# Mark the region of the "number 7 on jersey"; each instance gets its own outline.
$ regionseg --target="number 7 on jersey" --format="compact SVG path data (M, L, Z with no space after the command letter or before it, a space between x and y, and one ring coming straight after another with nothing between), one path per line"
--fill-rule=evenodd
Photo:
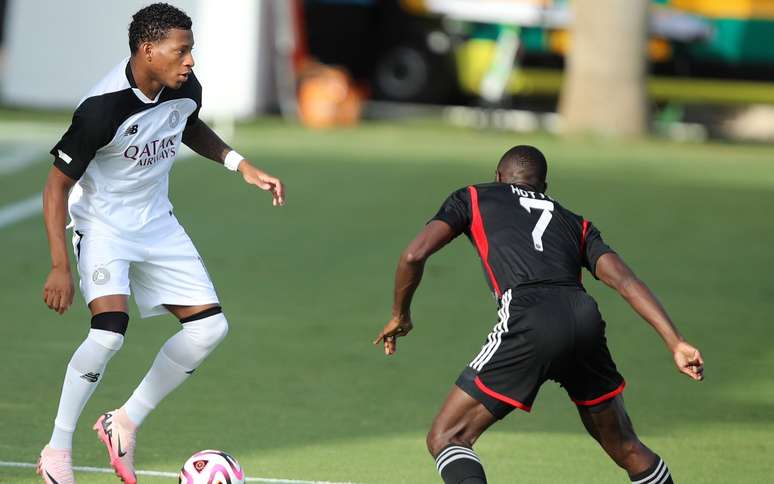
M520 197L519 200L521 205L527 212L531 213L531 209L538 209L542 211L541 215L537 223L532 232L532 236L535 250L543 252L542 236L552 218L552 212L554 209L554 203L547 200L542 200Z

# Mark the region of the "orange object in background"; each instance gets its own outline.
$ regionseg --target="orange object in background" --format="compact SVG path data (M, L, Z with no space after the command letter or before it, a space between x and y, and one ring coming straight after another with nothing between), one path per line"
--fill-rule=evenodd
M298 102L299 118L304 125L313 128L320 129L338 126L350 126L359 122L364 94L356 87L348 73L342 68L326 66L318 63L311 63L302 70L298 90Z

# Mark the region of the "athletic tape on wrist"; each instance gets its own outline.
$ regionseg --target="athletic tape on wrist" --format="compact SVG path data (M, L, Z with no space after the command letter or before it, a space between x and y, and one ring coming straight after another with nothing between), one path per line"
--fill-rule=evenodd
M228 169L232 171L236 171L241 161L245 158L234 150L231 150L226 156L224 162L224 166Z

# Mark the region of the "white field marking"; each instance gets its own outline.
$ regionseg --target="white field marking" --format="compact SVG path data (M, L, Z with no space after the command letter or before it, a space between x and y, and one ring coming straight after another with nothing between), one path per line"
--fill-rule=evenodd
M14 224L19 221L38 215L42 210L42 194L38 193L30 197L14 203L0 207L0 229Z
M5 148L5 153L0 155L0 175L7 175L21 170L34 163L51 159L47 154L48 150L59 140L66 127L59 123L34 122L0 121L0 145Z
M51 161L51 156L46 156L46 151L39 146L33 145L19 145L12 148L10 152L4 155L0 154L0 175L8 175L22 170L30 165L44 161Z
M62 123L14 121L0 121L0 146L6 147L5 154L0 154L0 175L5 175L19 171L31 164L44 161L50 161L51 157L47 154L49 149L59 140L66 129L67 125Z
M355 484L347 482L317 481L286 479L255 477L246 477L245 482L256 482L282 484ZM157 471L141 470L137 470L135 474L140 475L156 477L165 477L174 478L179 477L177 473ZM89 473L103 473L114 474L113 469L108 468L73 466L74 471ZM16 462L0 461L0 467L23 468L35 468L36 464L32 463Z
M18 121L0 121L0 141L9 141L38 143L49 147L48 149L58 141L66 130L69 123L34 122Z

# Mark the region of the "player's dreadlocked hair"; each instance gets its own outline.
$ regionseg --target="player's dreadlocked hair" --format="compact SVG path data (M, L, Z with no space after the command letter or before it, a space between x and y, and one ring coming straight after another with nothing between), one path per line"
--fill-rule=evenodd
M134 14L129 29L129 42L130 50L132 54L136 53L141 43L146 42L154 42L162 39L166 37L169 30L175 28L185 30L190 30L192 25L191 18L183 11L171 5L164 3L155 3L141 9Z
M510 182L515 179L527 182L536 187L541 184L545 183L547 175L547 163L545 158L541 151L532 146L526 145L518 145L508 150L501 158L498 164L497 170L500 174L503 182Z

